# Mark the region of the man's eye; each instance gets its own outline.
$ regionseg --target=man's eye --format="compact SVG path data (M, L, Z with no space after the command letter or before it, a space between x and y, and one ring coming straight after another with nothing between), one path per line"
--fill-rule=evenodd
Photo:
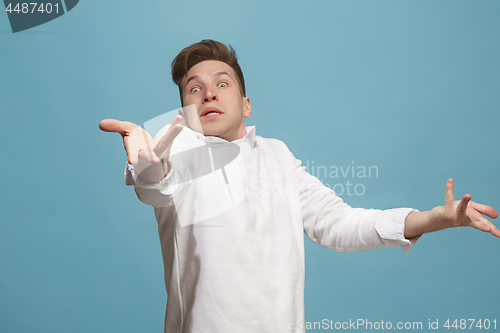
M226 87L229 85L225 82L221 82L221 84L220 82L218 86L221 87Z
M195 87L190 90L192 93L200 91L201 90L197 87Z

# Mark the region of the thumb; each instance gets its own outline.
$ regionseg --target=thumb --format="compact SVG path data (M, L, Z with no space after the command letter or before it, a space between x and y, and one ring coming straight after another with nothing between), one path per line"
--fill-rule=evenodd
M182 124L180 123L175 123L177 124L172 124L167 131L167 132L157 143L154 149L155 154L161 158L162 159L167 158L169 153L170 153L170 147L171 147L174 140L182 130L183 128ZM167 155L166 157L164 153L168 154Z
M99 122L99 127L102 131L109 132L113 132L121 134L123 136L129 135L138 125L135 124L130 122L125 122L114 119L104 119Z

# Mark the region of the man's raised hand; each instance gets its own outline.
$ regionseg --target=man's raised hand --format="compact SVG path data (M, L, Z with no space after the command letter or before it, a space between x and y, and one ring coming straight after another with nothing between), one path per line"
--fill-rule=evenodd
M99 124L100 129L107 132L115 132L120 134L123 138L124 147L126 151L129 164L136 166L136 175L140 176L145 183L153 183L158 181L168 173L168 169L166 169L159 164L162 159L168 158L173 141L183 128L184 119L181 115L177 115L173 120L171 125L164 136L157 142L156 142L148 132L139 126L131 122L125 122L114 119L104 119Z
M455 201L453 189L454 185L453 179L448 179L446 186L445 201L445 205L436 207L429 212L429 218L439 224L441 224L441 228L464 226L470 226L481 231L490 233L495 236L500 238L500 230L497 229L494 224L483 216L484 215L494 219L498 217L498 213L493 207L477 203L471 200L471 194L465 194L461 200Z
M438 206L429 211L423 212L413 212L408 215L405 222L405 237L409 239L427 232L435 231L453 227L466 226L470 226L481 231L490 233L495 236L500 238L500 230L496 228L494 224L484 217L485 216L495 219L499 214L493 207L481 204L471 201L471 194L465 194L461 200L455 201L453 191L454 183L452 179L448 179L446 186L445 201L445 206Z

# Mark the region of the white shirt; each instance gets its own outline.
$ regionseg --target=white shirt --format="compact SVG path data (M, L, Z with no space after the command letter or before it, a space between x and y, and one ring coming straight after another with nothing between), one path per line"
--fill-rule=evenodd
M237 156L222 168L216 166L217 162L213 147L227 141L214 137L206 137L185 127L175 140L171 150L171 171L162 181L151 186L137 187L133 167L128 164L125 172L127 185L133 185L140 200L155 207L165 271L165 283L168 296L164 332L215 332L219 333L250 332L266 333L304 332L304 289L305 273L303 232L311 241L338 252L357 251L382 247L401 247L406 254L417 239L404 239L404 219L413 209L405 208L386 210L352 208L316 178L305 171L305 167L291 153L282 141L255 136L255 127L248 127L245 138L230 142L238 147ZM212 167L213 172L200 172L199 164ZM166 134L167 126L158 133L155 140ZM208 150L212 153L200 159Z

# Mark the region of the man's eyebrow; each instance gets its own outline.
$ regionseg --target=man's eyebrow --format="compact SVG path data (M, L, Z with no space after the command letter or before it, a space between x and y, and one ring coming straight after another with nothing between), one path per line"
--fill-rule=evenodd
M232 76L226 71L219 71L212 75L213 76L215 77L216 76L228 75L230 77ZM187 80L185 84L186 87L190 81L194 79L198 79L199 77L199 75L191 75Z
M196 75L192 75L194 76L189 77L186 82L185 85L186 87L187 85L191 80L196 79L200 76Z
M216 73L212 76L218 76L227 75L231 77L231 75L226 71L220 71Z

